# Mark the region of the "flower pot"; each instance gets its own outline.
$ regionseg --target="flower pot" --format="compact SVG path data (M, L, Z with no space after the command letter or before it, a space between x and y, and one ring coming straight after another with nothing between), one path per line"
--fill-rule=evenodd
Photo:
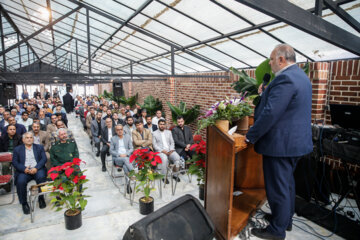
M227 120L216 120L215 125L217 127L223 131L226 132L228 132L229 128L229 121Z
M246 116L241 119L237 121L237 130L245 131L248 130L249 126L249 118L250 117Z
M199 198L200 200L204 200L204 192L205 194L204 189L204 184L200 184L199 187Z
M139 199L139 202L140 214L145 215L147 215L153 212L154 210L154 199L151 197L150 196L150 201L146 202L145 199L145 197L143 197Z
M66 229L69 230L74 230L80 228L82 225L82 215L80 210L77 211L79 212L74 213L73 214L71 210L68 210L64 212L65 224Z

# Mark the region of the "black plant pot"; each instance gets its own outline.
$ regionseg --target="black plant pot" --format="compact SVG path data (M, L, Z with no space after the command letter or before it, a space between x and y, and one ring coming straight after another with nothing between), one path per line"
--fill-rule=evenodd
M145 197L143 197L139 199L139 202L140 214L145 215L147 215L153 212L154 210L154 200L151 196L149 202L144 202Z
M80 228L82 225L82 216L81 211L76 215L72 216L68 216L67 214L69 210L68 210L64 212L65 222L65 226L67 230L74 230Z
M199 186L199 198L200 200L204 200L204 185L202 184L200 185Z

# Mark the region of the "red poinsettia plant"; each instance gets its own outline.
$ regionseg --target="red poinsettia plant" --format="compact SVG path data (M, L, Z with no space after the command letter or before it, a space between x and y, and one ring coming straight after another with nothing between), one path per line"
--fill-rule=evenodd
M52 179L52 181L49 185L53 186L53 191L50 195L54 197L50 202L53 203L53 207L56 207L56 211L60 211L61 209L66 208L67 215L77 215L81 209L82 212L87 204L87 200L85 198L90 197L83 194L83 193L86 188L82 187L83 184L89 181L83 173L87 170L81 171L80 168L80 163L84 161L78 158L74 158L72 162L67 162L62 165L51 168L48 172L48 177Z
M205 183L205 171L206 163L205 165L206 149L206 142L202 139L201 135L196 135L195 134L194 139L195 144L193 144L190 148L190 150L195 151L195 154L187 162L191 164L188 171L190 174L198 176L197 177L198 185L201 185Z
M134 163L138 166L138 171L134 171L134 170L130 172L129 176L135 176L136 180L140 182L140 184L136 186L136 192L142 191L145 195L144 202L148 202L152 200L150 200L150 192L155 189L151 187L151 183L157 179L163 178L163 175L162 175L156 171L157 166L162 163L161 158L158 156L159 152L153 152L148 149L136 149L132 154L129 159L130 163L136 162Z

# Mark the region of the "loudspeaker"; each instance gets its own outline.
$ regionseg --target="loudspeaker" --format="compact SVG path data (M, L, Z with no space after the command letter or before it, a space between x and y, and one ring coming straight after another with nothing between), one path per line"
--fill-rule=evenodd
M118 82L120 83L113 83L113 92L114 96L121 96L125 95L123 93L123 87L122 82Z
M70 92L70 89L72 89L72 84L66 84L66 92Z
M10 99L16 99L16 84L14 83L3 83L3 89L5 98Z
M190 195L186 195L172 202L152 213L130 226L127 230L122 240L161 240L159 239L168 240L202 240L213 239L215 232L215 228L204 208L197 199Z

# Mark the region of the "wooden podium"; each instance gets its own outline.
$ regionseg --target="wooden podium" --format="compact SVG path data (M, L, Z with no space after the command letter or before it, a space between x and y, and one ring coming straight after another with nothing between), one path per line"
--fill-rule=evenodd
M233 137L215 126L212 126L207 128L207 148L206 171L205 198L205 208L215 226L218 239L233 239L246 226L248 219L264 202L266 198L262 165L262 157L254 151L252 144L244 149L237 148ZM233 191L240 191L243 193L239 196L233 196Z

